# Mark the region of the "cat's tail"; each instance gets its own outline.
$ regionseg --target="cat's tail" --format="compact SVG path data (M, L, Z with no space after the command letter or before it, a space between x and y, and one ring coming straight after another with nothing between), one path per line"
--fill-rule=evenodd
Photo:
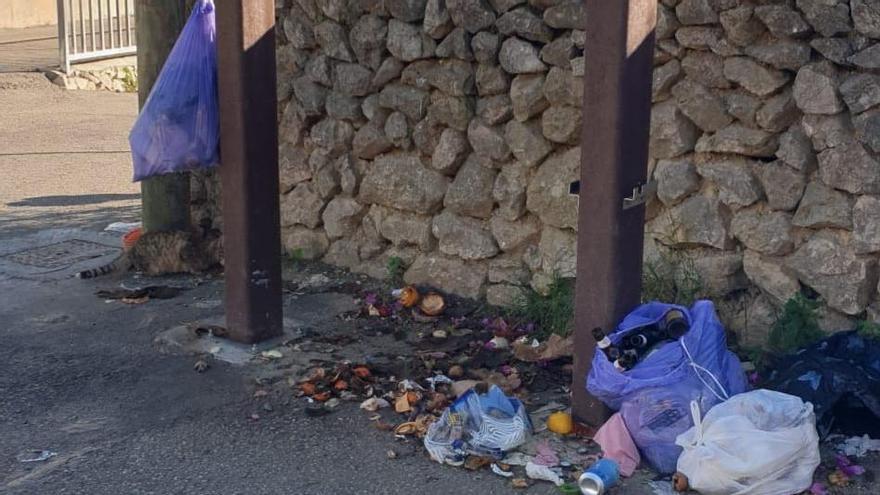
M127 253L124 253L107 264L94 268L78 272L75 276L81 279L88 279L109 274L120 270L127 267L128 257Z

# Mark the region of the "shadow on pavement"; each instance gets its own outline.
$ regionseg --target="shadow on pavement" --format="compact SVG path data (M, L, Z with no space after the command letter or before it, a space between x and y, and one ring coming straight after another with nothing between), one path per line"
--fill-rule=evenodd
M86 205L127 200L136 200L140 198L140 194L90 194L86 195L55 195L28 198L7 204L11 207L27 207L31 206L36 207L65 206Z

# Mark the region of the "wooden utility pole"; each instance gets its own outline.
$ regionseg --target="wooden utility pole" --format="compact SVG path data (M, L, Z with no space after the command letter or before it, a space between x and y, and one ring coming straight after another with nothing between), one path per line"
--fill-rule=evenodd
M587 14L585 51L586 55L583 109L582 151L578 230L576 312L573 397L573 412L576 418L593 425L602 423L608 414L603 404L587 393L584 383L596 348L590 330L597 327L611 331L620 319L640 303L645 210L643 203L647 168L651 102L652 71L657 0L585 0Z
M216 0L218 54L218 82L220 109L221 173L224 232L226 322L230 337L238 341L252 343L282 334L281 253L279 195L278 141L275 42L275 0Z
M185 23L195 0L136 0L135 9L137 41L138 87L140 108L144 105L164 63ZM190 197L190 173L175 173L151 178L142 181L142 214L144 229L148 231L161 231L188 230L190 225L189 201Z

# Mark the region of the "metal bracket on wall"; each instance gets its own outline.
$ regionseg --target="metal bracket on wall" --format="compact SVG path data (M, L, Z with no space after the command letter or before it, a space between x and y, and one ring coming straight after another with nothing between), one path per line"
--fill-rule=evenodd
M646 183L638 183L632 190L631 196L623 198L622 209L626 210L645 203L648 197L656 192L657 186L657 181L649 181Z

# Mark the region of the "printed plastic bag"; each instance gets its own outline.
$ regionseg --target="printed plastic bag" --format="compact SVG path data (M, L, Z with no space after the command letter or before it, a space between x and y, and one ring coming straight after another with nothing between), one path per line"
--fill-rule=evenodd
M645 357L628 371L618 371L602 351L595 353L587 380L587 389L612 409L620 410L630 434L646 460L661 473L672 473L681 450L675 443L675 438L692 426L690 402L697 400L702 412L707 412L712 406L746 390L747 381L738 358L727 349L725 332L710 301L699 301L689 310L683 307L654 302L640 306L627 316L609 337L614 345L619 345L625 335L637 328L658 322L669 310L676 309L683 312L690 324L688 332L678 340L663 345Z
M507 397L499 387L493 385L486 394L479 394L473 388L460 397L442 414L441 418L430 426L424 440L424 444L432 459L438 462L457 465L463 462L465 457L470 454L493 457L500 460L505 456L506 452L526 442L532 430L531 423L523 405L519 400Z
M718 401L710 394L703 394L703 388L697 380L687 386L672 388L654 388L642 389L624 403L620 411L623 420L642 456L653 468L662 473L674 473L681 449L675 442L677 437L693 425L690 407L691 401L706 402L714 406Z
M712 409L701 420L695 404L692 412L695 426L677 438L677 442L684 450L678 461L678 471L687 476L690 488L704 495L789 495L798 494L810 488L815 470L820 463L819 442L812 405L788 394L766 390L756 390L736 396Z
M209 168L218 165L219 123L214 6L213 0L198 0L188 20L167 59L129 136L134 168L134 180L138 181L153 176L188 170Z

